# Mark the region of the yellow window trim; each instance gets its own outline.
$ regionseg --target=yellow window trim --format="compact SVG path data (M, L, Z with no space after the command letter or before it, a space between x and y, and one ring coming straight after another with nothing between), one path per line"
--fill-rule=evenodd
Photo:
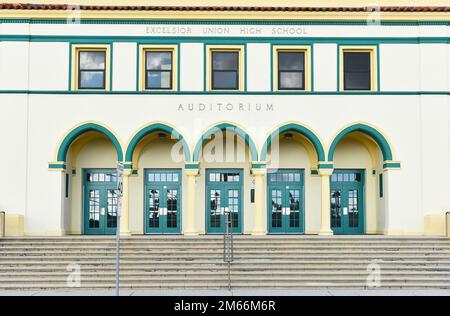
M369 91L378 91L378 76L377 69L378 71L377 62L377 46L340 46L339 58L340 62L339 69L339 91L368 91L366 90L344 90L344 52L366 52L370 53L370 65L371 79L370 77L371 82Z
M111 80L110 75L110 50L111 48L109 44L101 44L97 45L93 44L77 44L72 46L72 58L71 81L71 90L94 91L99 91L97 90L106 91L110 91L110 84ZM78 75L79 63L78 56L80 51L99 51L106 52L105 57L105 89L79 89L78 86L79 81Z
M178 54L177 45L139 45L139 91L178 91ZM145 60L146 62L145 53L148 51L172 51L172 89L146 89L145 84Z
M295 46L291 45L281 46L277 45L273 47L273 78L274 88L273 86L274 91L311 91L311 46ZM278 74L278 52L303 52L305 56L305 80L304 85L305 89L299 90L295 90L279 89Z
M244 60L245 56L244 51L244 45L207 45L206 68L206 72L207 76L206 81L207 85L206 86L207 91L228 91L226 92L235 91L244 91L244 80L245 76L244 71L245 73ZM234 52L238 52L239 61L238 68L239 66L238 73L238 89L234 90L226 90L212 89L212 52L221 52L225 52L229 51Z

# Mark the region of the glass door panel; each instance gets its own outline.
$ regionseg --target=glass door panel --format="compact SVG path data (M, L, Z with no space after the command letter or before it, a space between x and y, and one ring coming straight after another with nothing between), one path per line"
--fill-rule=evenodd
M292 230L298 230L300 227L300 190L294 190L290 189L289 191L288 189L288 206L286 216L287 223L286 226L289 231Z
M106 229L108 233L114 234L117 227L117 223L118 201L118 196L116 190L107 189L107 195L106 217Z
M304 201L303 195L304 189L304 183L303 179L304 171L299 169L278 169L274 171L269 170L267 178L268 184L268 227L270 233L304 233L304 213L303 209Z
M240 203L239 190L233 189L232 190L228 190L228 205L225 210L230 212L231 220L231 226L234 232L240 225L239 212Z
M117 223L118 199L116 192L117 182L116 170L112 169L84 169L83 175L84 198L83 207L84 234L93 234L97 235L108 234L115 234Z
M233 233L241 233L242 229L242 219L241 215L242 211L242 170L228 169L208 169L206 172L206 209L207 233L223 233L225 220L224 216L225 212L230 212L232 229Z
M223 211L222 202L222 190L218 189L210 189L208 194L209 198L209 204L208 202L209 210L209 222L208 220L209 231L214 232L218 232L223 231L222 222L222 215Z
M364 170L354 170L336 169L331 177L331 198L330 203L331 228L335 234L364 234L364 201L362 196L364 181Z
M180 203L179 194L179 189L173 188L165 189L165 204L163 221L165 224L165 228L166 232L179 232L180 219L179 214L180 214L179 207Z
M99 229L100 227L100 190L98 189L91 190L93 189L89 190L88 191L88 228L93 231L95 229Z
M161 204L160 206L161 196L161 190L158 188L149 188L147 192L148 196L148 210L147 225L148 231L152 232L156 232L161 230L160 212Z
M146 222L145 233L152 234L168 234L180 233L181 229L181 171L177 169L145 169L145 189L147 193L146 210Z

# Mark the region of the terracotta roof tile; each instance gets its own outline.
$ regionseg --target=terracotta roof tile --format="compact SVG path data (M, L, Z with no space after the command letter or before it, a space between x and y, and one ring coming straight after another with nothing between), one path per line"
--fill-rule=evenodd
M370 11L374 8L369 6L355 7L277 7L235 6L116 6L94 5L81 5L80 10L107 11L249 11L258 12L266 11L289 12L363 12ZM68 10L69 4L30 4L22 3L16 4L4 3L0 3L0 10ZM436 7L430 6L383 6L378 8L382 12L450 12L450 6L445 6Z

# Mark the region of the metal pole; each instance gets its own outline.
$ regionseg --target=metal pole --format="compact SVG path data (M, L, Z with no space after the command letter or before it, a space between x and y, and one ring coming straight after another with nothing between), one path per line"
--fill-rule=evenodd
M231 263L233 260L233 243L232 224L231 215L229 211L226 211L224 214L225 219L224 220L224 260L227 264L228 287L228 290L231 291Z
M120 283L119 279L120 275L120 222L122 205L123 187L123 164L119 162L117 168L117 188L116 192L118 201L117 217L116 224L116 282L115 286L116 288L115 295L118 296L120 295Z
M116 296L118 296L120 295L119 290L120 286L119 282L120 270L120 215L117 216L117 220L116 243L116 292ZM120 212L117 213L120 214Z

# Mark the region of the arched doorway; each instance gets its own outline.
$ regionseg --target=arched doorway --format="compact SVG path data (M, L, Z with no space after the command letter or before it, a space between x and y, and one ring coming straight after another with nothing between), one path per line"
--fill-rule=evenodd
M183 176L183 169L186 161L190 159L189 149L183 137L173 128L166 124L160 123L153 123L139 130L133 137L128 146L126 154L127 163L132 169L129 182L129 195L130 229L132 234L178 234L182 232L184 218L185 202L182 198L185 194L185 180Z
M205 229L205 233L223 233L225 214L229 213L231 217L231 228L234 233L249 233L253 227L254 200L252 196L254 192L250 171L252 161L258 161L258 154L255 144L249 134L241 128L231 123L221 123L212 127L205 132L197 143L192 160L199 163L200 176L198 181L202 184L197 192L197 200L205 200L205 204L199 206L204 216L203 222Z
M382 233L385 228L385 219L387 211L383 202L383 177L385 166L392 164L393 155L391 147L385 136L375 128L366 124L359 123L348 126L338 133L331 144L328 154L328 160L333 162L334 169L330 179L330 224L334 234L359 234Z
M58 163L65 166L65 191L63 200L64 228L68 234L92 234L96 235L115 234L117 226L118 197L116 192L117 184L117 177L116 172L117 162L123 160L122 148L117 138L108 128L96 123L85 123L71 130L64 138L58 148L57 155Z
M309 129L297 123L289 123L280 126L269 136L264 145L261 155L261 160L266 162L267 170L267 228L269 233L281 234L292 233L297 234L317 232L320 226L320 206L321 182L317 174L318 162L324 160L324 154L323 147L318 137Z

